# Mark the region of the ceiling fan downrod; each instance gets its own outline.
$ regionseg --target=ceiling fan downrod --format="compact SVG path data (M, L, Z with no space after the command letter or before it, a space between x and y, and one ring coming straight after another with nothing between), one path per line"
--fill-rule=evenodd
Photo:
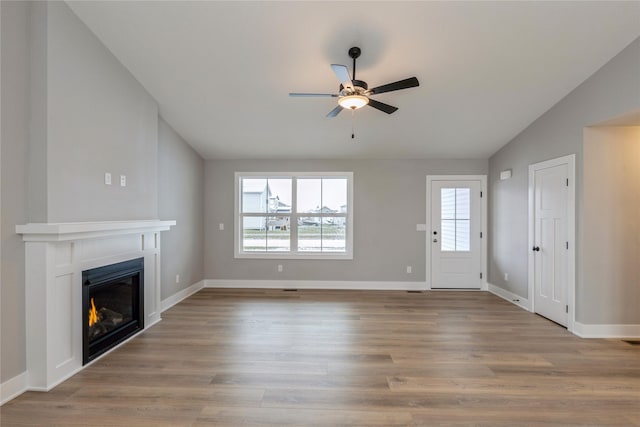
M361 49L358 47L351 47L348 52L349 56L353 59L352 80L356 80L356 60L361 54Z

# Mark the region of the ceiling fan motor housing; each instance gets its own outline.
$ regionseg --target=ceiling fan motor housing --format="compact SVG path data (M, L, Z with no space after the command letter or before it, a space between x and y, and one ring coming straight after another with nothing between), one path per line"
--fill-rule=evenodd
M352 83L355 89L353 93L347 93L343 92L345 88L342 84L340 84L339 91L340 93L345 95L354 94L363 94L368 90L368 86L366 82L365 81L357 80L352 80Z

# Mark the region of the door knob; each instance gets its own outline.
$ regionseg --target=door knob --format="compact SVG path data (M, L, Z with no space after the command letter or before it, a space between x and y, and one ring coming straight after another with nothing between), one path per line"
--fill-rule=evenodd
M532 250L537 252L540 251L540 247L538 246L534 246L532 249Z

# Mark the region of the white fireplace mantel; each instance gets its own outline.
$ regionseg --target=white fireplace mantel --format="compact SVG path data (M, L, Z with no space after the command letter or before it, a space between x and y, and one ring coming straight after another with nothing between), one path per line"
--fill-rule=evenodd
M160 320L161 305L160 272L160 232L169 230L177 221L145 220L126 221L59 223L32 223L16 226L16 232L22 235L25 245L25 260L27 356L27 386L29 390L47 391L82 369L82 271L137 258L144 257L144 328L149 327Z
M164 231L169 230L170 226L176 225L176 221L148 220L134 220L132 221L85 222L65 223L31 223L16 226L16 232L23 235L23 241L29 241L50 242L75 240L95 238L152 231Z

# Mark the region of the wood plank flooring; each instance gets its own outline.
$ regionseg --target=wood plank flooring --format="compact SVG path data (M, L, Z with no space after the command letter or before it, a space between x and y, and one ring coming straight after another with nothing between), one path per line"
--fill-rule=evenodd
M512 426L640 426L640 346L617 340L584 340L576 337L557 325L485 292L439 292L335 291L225 290L205 289L163 313L163 320L48 393L28 392L0 408L1 426L208 426L433 426L437 425Z

